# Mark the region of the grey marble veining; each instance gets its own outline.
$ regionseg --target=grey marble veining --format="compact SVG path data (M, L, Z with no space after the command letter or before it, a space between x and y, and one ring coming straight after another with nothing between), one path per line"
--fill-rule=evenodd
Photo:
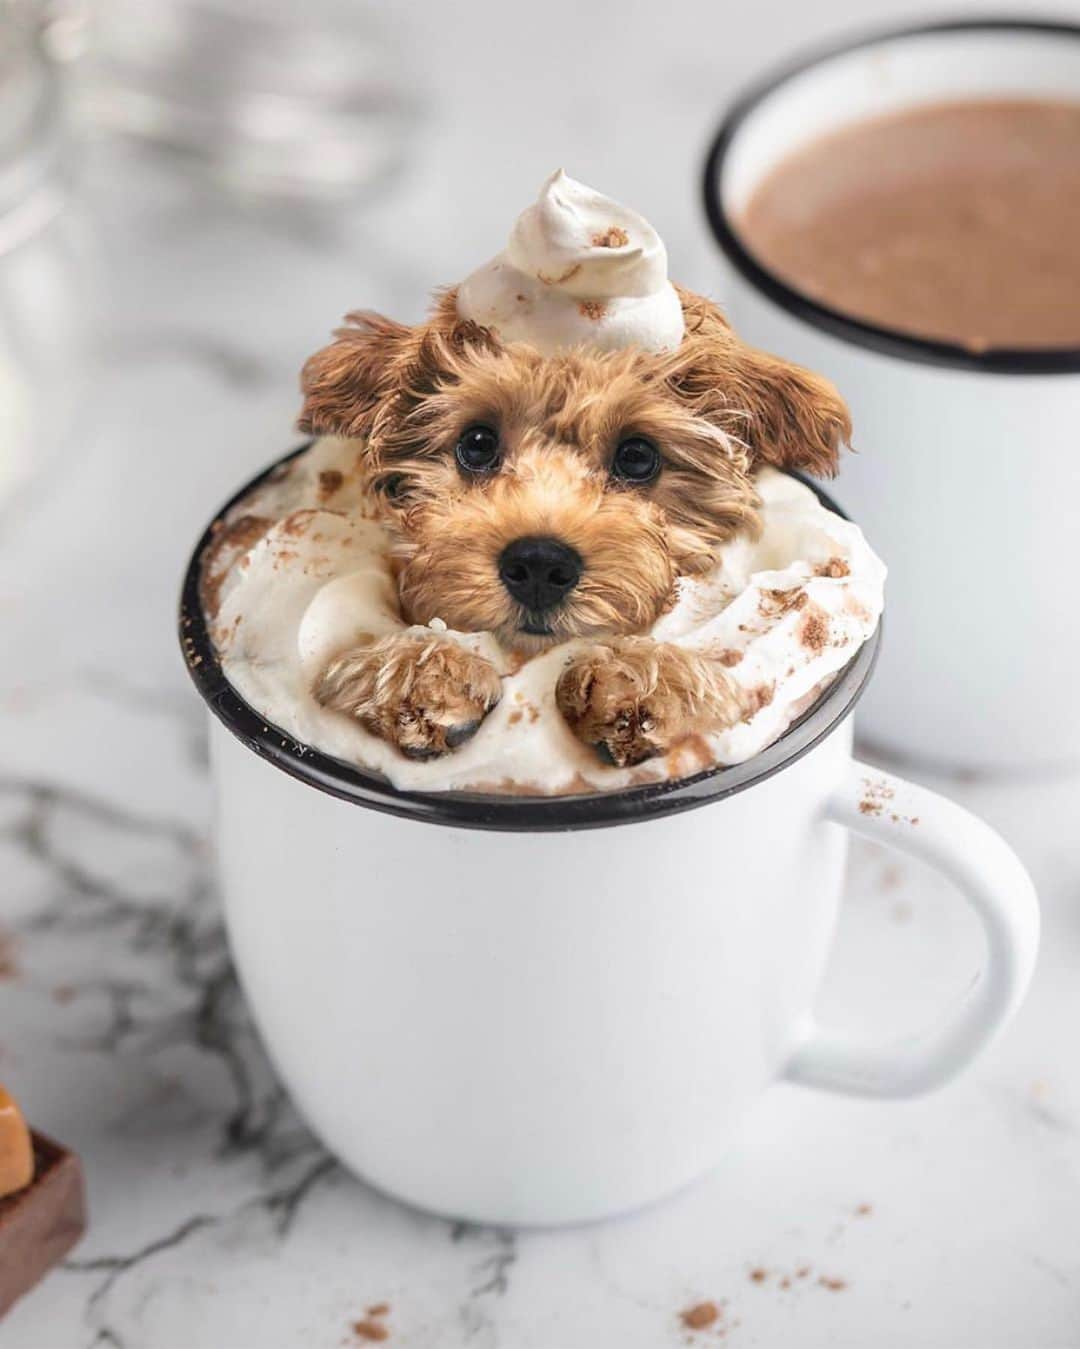
M392 191L345 219L254 214L144 154L99 145L85 168L106 262L95 400L61 468L0 531L0 1069L39 1126L81 1150L87 1169L92 1226L73 1256L0 1325L1 1349L244 1349L362 1344L352 1326L383 1301L390 1344L415 1349L573 1349L705 1344L955 1349L1055 1349L1080 1343L1080 1069L1072 1030L1080 1021L1080 779L934 783L1000 827L1032 868L1044 903L1046 935L1034 990L1013 1027L970 1074L938 1095L905 1104L865 1103L778 1086L759 1104L729 1160L702 1184L649 1211L601 1227L517 1233L447 1223L390 1202L336 1165L294 1112L260 1046L230 962L212 875L209 786L202 709L186 685L173 630L178 575L197 531L235 484L290 443L297 366L349 306L417 316L428 290L498 248L504 222L573 139L567 168L633 198L664 229L678 275L706 287L712 274L690 184L708 120L744 61L763 63L777 15L766 5L741 49L721 51L723 32L698 4L687 15L713 35L692 50L665 29L655 48L663 100L638 148L615 9L579 17L592 42L608 34L612 72L589 82L581 55L571 59L567 95L550 127L530 101L550 83L525 70L520 117L491 118L474 99L433 124L419 160ZM976 929L942 883L903 859L857 844L823 1016L883 1036L927 1019L957 996L980 960ZM521 35L552 59L577 29L565 4ZM454 96L453 65L469 43L444 20L433 100ZM707 1297L723 1307L711 1330L687 1331L679 1313ZM510 97L503 68L494 95Z

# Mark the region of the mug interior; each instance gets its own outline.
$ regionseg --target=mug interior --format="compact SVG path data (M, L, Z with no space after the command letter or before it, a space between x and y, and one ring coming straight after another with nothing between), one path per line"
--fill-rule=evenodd
M743 276L795 315L849 340L907 358L1003 373L1051 373L1080 371L1080 350L1067 348L973 351L951 343L924 339L848 315L810 298L759 261L739 229L738 220L757 186L788 155L843 126L922 105L990 97L1080 100L1080 26L1002 18L924 26L867 37L830 53L810 57L767 78L732 107L711 149L705 172L705 205L714 234L730 261Z
M179 639L189 674L210 711L250 750L282 771L331 796L399 816L463 828L538 832L595 828L663 817L732 795L788 767L834 731L853 710L875 666L880 642L881 622L817 700L775 742L743 764L709 769L690 777L652 783L618 791L559 796L526 796L458 791L428 792L400 790L377 774L325 754L289 736L241 698L225 677L204 615L201 598L202 562L223 518L253 490L285 464L309 448L310 441L274 463L242 487L212 519L191 556L183 584L179 618ZM846 520L844 512L815 482L797 473L790 474L812 490L827 509Z

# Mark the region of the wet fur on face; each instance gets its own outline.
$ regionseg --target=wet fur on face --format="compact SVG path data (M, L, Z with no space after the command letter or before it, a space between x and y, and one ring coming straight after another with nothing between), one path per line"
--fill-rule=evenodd
M656 355L634 350L597 354L578 349L546 358L523 344L502 345L490 331L457 317L454 291L442 294L429 321L411 328L372 314L351 314L331 345L313 356L303 370L302 430L362 438L364 471L394 540L401 606L407 622L425 623L437 617L456 630L494 632L506 646L529 652L571 638L645 634L672 602L677 578L705 572L735 533L759 529L753 474L763 463L830 476L850 428L846 406L828 381L742 344L713 304L680 291L688 332L675 352ZM582 577L558 608L545 614L546 634L526 634L537 618L511 596L499 575L499 559L508 543L536 537L556 539L574 549L583 563ZM659 449L663 464L654 482L633 486L614 477L611 464L619 443L641 436ZM469 475L456 464L455 447L465 429L480 424L497 431L502 459L496 472Z

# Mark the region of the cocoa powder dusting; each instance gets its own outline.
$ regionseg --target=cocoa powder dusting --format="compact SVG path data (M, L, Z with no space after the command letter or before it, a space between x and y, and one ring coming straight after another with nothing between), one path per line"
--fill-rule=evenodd
M759 600L759 611L763 617L776 617L791 611L802 610L808 602L808 597L801 585L788 589L767 589L762 591Z
M297 538L304 536L320 514L318 510L309 508L295 511L278 525L279 531L284 537Z
M848 1286L847 1281L840 1278L821 1276L818 1281L820 1286L832 1292L844 1291Z
M213 540L203 554L200 565L201 572L200 595L204 611L211 620L216 618L220 604L220 591L230 570L232 559L227 554L237 555L249 551L272 526L273 521L266 517L244 514L227 523L222 522L214 532Z
M334 495L341 487L344 481L344 476L338 469L321 470L318 476L320 498L325 501Z
M768 1272L765 1268L759 1267L755 1267L749 1271L749 1280L755 1283L762 1283L766 1281L768 1277Z
M606 312L606 305L600 301L590 300L580 301L578 308L582 316L594 321L597 321L603 318Z
M815 567L815 576L837 579L845 578L850 575L850 567L846 560L840 557L834 557Z
M717 653L716 659L719 664L727 668L731 668L740 663L744 656L743 652L733 648L727 648Z
M806 611L799 625L797 634L800 644L817 655L824 650L830 639L830 629L828 617L823 610L816 606Z
M592 246L610 248L623 247L629 243L629 235L623 228L617 225L611 225L606 231L594 235L592 239Z
M747 707L742 719L748 721L765 707L771 704L774 696L774 686L763 684L748 691L746 695Z

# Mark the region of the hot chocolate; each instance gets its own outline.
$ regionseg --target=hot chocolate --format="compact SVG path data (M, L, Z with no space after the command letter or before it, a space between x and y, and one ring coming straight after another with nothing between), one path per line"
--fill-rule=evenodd
M925 338L947 341L972 349L1080 347L1080 103L1029 99L997 99L939 103L856 123L813 142L784 159L756 188L738 224L745 243L761 262L809 297L854 317Z

